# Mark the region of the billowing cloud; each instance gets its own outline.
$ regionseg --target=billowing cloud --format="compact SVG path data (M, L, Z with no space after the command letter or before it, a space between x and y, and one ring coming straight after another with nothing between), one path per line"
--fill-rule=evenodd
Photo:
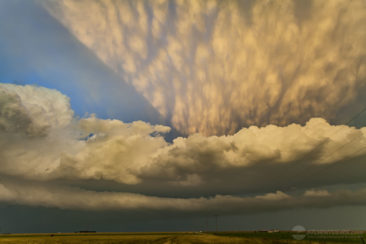
M364 99L366 75L366 4L363 0L305 1L286 0L281 1L126 1L88 1L61 0L40 2L84 44L96 53L98 57L145 96L160 113L170 120L175 128L186 134L197 132L207 135L233 134L244 126L274 124L283 126L295 122L303 124L313 117L323 117L329 121L338 122L344 118L337 116L356 112L346 108L355 108L354 104Z
M282 127L273 125L244 128L232 135L222 136L206 136L198 134L177 138L170 143L161 135L170 131L169 127L149 124L141 121L127 123L117 120L99 119L94 116L80 119L73 118L68 98L57 91L41 87L0 84L0 119L1 123L0 138L0 174L2 178L0 185L0 200L24 204L71 208L94 209L136 209L143 208L199 211L204 209L217 211L223 205L245 212L282 209L284 207L316 207L353 204L365 204L365 198L357 199L365 190L357 190L327 191L325 187L339 184L348 185L365 182L366 128L359 129L343 125L334 126L320 118L313 118L304 125L292 124ZM99 191L82 189L85 179L97 183L113 182L120 187L118 191ZM34 128L43 128L41 133L34 133ZM295 191L304 191L300 195Z
M49 89L43 87L27 86L20 86L8 84L0 84L0 140L1 172L6 174L42 176L42 175L58 165L62 151L76 151L80 149L78 141L73 139L78 137L74 133L72 127L73 112L70 106L68 97L55 90Z
M7 84L0 84L0 127L1 131L10 132L24 133L28 135L38 135L47 133L47 130L51 129L62 128L69 124L73 117L73 112L70 107L68 97L55 90L51 90L43 87L25 86L18 86Z
M294 187L300 187L330 185L342 183L348 184L364 182L364 172L366 166L363 162L366 156L366 132L365 128L358 129L346 126L331 126L325 120L318 118L312 119L303 126L296 124L281 127L270 125L262 128L254 127L244 128L232 136L211 136L207 137L200 134L195 134L185 138L179 137L169 144L157 133L167 131L167 127L160 127L152 126L142 122L135 122L128 125L116 120L102 120L94 118L80 120L80 125L89 128L87 133L94 133L86 142L85 147L76 154L69 154L60 160L60 166L48 176L53 177L70 177L74 179L110 180L144 189L169 193L173 191L191 195L223 193L264 192L280 189L284 190ZM344 176L339 176L340 170Z

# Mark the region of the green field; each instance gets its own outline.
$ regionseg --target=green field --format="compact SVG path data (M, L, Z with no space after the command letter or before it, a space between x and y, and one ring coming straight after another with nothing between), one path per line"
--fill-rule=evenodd
M23 244L34 244L39 243L43 244L50 243L98 243L102 244L127 243L166 243L215 243L256 243L261 244L270 243L277 244L286 243L288 244L315 243L319 244L324 243L364 243L365 233L361 234L350 233L344 234L330 233L307 233L304 237L301 233L302 240L295 240L293 232L280 232L275 233L259 232L210 232L206 233L196 232L162 232L140 233L73 233L51 234L0 234L0 243Z

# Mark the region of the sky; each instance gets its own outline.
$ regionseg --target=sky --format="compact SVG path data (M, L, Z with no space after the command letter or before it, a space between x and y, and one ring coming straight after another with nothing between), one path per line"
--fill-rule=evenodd
M300 224L307 229L366 229L366 2L362 0L285 0L281 1L237 0L168 1L120 0L0 0L0 232L71 232L81 230L112 231L156 231L215 230L217 215L220 230L290 229Z

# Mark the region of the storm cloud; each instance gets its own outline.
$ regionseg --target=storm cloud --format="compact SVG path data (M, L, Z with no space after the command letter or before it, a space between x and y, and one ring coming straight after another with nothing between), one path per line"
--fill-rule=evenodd
M0 136L0 173L2 177L0 184L0 200L15 203L76 209L169 209L173 211L219 211L223 204L233 211L268 211L300 207L326 207L342 205L365 205L364 189L337 189L329 192L326 187L343 183L346 187L358 183L366 183L362 174L365 170L366 144L366 128L358 128L341 125L335 126L320 118L310 119L305 125L291 124L283 127L274 125L243 128L233 135L209 136L194 134L187 137L179 137L168 143L162 135L169 132L170 127L138 121L129 124L118 120L100 119L93 116L82 118L73 117L68 97L55 90L42 87L0 84ZM92 180L96 184L108 181L121 186L117 191L84 189L83 181Z
M345 115L349 117L359 109L360 101L364 101L366 70L365 56L366 52L366 4L363 0L347 1L342 0L328 1L296 1L292 0L278 1L173 1L82 1L65 0L61 1L39 1L42 5L105 63L146 97L151 104L181 132L187 135L197 132L207 135L233 134L243 127L252 125L263 126L271 124L285 126L294 123L303 124L313 117L321 117L334 123L343 124Z
M366 189L361 189L352 191L348 190L340 190L330 193L327 191L318 191L310 190L296 196L292 196L279 191L272 193L250 197L228 196L219 195L209 198L172 198L148 196L130 193L102 192L88 191L75 188L60 188L49 186L42 186L26 185L7 183L0 183L0 200L2 201L30 205L52 207L56 207L64 209L106 210L141 210L146 209L160 211L176 211L208 213L250 213L281 210L294 208L315 207L322 208L327 207L347 205L364 205L366 202Z

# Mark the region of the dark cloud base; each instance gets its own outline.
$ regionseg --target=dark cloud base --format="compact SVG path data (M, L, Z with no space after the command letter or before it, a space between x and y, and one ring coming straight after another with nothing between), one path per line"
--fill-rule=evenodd
M103 211L94 212L73 210L63 210L52 208L21 206L17 205L0 203L0 233L43 233L72 232L82 230L95 230L101 232L148 231L184 231L215 230L216 226L214 215L206 215L200 216L175 213L175 214L143 212ZM366 207L336 207L329 209L300 209L277 212L273 213L257 214L219 216L219 230L247 230L270 229L279 228L287 231L296 225L302 225L309 229L365 229Z

